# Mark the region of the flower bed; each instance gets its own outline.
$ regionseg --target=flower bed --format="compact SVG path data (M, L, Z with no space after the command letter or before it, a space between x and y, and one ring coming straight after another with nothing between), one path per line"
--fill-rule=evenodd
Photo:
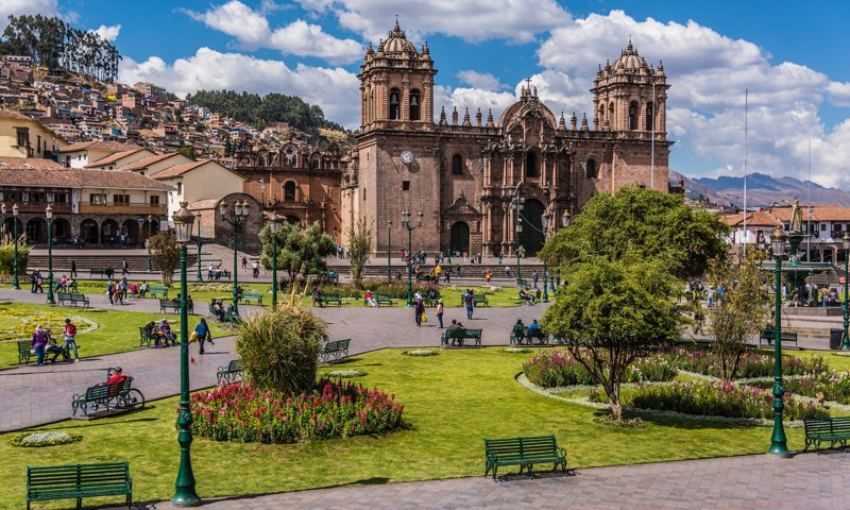
M397 402L394 397L376 389L369 389L353 383L335 382L323 379L315 386L321 390L286 398L277 392L256 390L247 383L237 382L223 385L208 391L192 394L193 432L211 440L270 443L290 443L388 432L403 427L403 405Z
M786 391L813 398L844 404L850 404L850 373L829 371L798 378L783 380L783 385ZM753 383L750 385L766 389L771 388L774 382L766 381Z
M89 332L96 328L96 324L80 317L70 316L61 312L14 308L0 306L0 340L29 339L38 325L44 326L51 330L54 337L61 339L61 335L64 325L64 319L70 317L78 327L78 334Z
M597 383L583 366L566 350L555 350L541 353L533 357L523 365L524 372L531 382L541 387L548 388L577 385L592 385ZM627 368L625 382L652 382L669 381L675 378L677 371L665 358L649 357L637 360Z
M773 417L773 396L771 392L760 388L743 386L716 381L710 382L674 383L663 385L648 385L635 388L624 388L621 394L622 404L626 407L664 411L672 411L686 414L735 418L766 419ZM786 393L784 397L786 419L799 420L806 418L824 418L830 416L827 409L812 402L803 402L793 399L792 394ZM603 403L608 402L604 394L596 390L590 390L590 401Z
M698 349L678 348L654 356L668 360L676 369L717 377L721 375L716 356L708 349ZM738 370L735 375L736 378L750 378L769 377L773 375L774 359L772 355L753 351L747 351L742 355ZM783 356L783 375L800 375L824 372L828 369L822 357L803 359L792 356Z
M71 434L64 432L32 432L15 436L9 442L12 446L23 447L47 447L73 443L81 440L83 436L75 434Z

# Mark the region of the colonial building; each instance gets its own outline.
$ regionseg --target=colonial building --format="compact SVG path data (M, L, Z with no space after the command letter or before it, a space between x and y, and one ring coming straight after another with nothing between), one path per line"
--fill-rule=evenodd
M404 211L409 211L415 220L421 211L424 223L414 233L414 249L509 255L522 246L527 254L534 254L542 246L544 237L557 229L566 213L574 215L590 197L599 192L615 192L627 184L667 191L669 142L666 138L665 108L668 87L663 66L651 67L630 43L615 61L599 67L593 84L593 118L556 115L539 99L536 88L530 82L522 88L519 99L495 120L490 112L441 112L434 121L434 78L436 71L427 43L417 50L397 24L385 40L367 51L361 69L361 129L355 154L343 174L341 197L343 243L350 225L364 217L372 226L374 252L398 251L407 246L407 237L400 220ZM523 207L511 207L518 196Z
M0 157L40 158L57 159L60 146L66 143L64 138L35 120L12 110L0 110Z

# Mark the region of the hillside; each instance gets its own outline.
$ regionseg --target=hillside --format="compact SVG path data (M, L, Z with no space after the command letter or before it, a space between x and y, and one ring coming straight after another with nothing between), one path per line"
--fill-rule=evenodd
M808 203L810 195L812 203L850 206L850 192L837 188L825 187L815 183L790 177L773 177L759 172L748 175L747 182L748 191L747 195L748 207L768 206L776 202L799 200ZM688 195L693 198L704 196L712 203L722 205L732 204L739 207L743 205L743 177L724 176L716 178L691 178L671 169L670 176L673 181L683 177Z

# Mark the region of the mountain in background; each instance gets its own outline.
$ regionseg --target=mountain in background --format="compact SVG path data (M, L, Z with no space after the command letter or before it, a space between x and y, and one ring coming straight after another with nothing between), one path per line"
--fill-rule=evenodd
M747 207L769 206L775 202L799 200L803 203L808 203L810 197L813 204L831 204L845 206L850 206L850 192L836 188L825 187L807 180L801 180L791 177L774 177L759 173L752 173L747 176ZM724 206L734 205L739 207L743 206L743 177L722 176L717 178L691 178L671 169L670 179L678 182L680 178L684 179L687 196L695 200L704 197L714 204Z

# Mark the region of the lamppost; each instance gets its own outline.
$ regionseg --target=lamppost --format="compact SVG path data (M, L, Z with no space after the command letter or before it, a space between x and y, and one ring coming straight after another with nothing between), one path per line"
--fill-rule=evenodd
M407 249L408 258L407 266L408 280L407 305L412 307L413 303L412 262L413 264L412 253L412 231L422 226L423 222L423 214L420 210L418 214L418 224L414 225L411 218L411 213L406 210L402 212L402 218L401 222L403 227L408 231L408 251Z
M175 505L182 507L198 506L201 502L195 488L195 480L191 464L190 448L192 441L192 434L191 430L192 418L190 407L188 320L187 300L188 296L187 281L187 245L191 240L192 227L195 217L187 208L188 202L181 202L180 208L173 216L177 241L180 246L180 284L181 288L180 315L180 399L178 421L178 442L181 450L180 463L175 486L175 492L170 501Z
M392 220L388 220L387 223L388 234L387 251L387 281L389 285L391 282L391 234Z
M845 251L844 290L843 309L843 324L844 330L843 334L842 351L850 351L850 331L847 330L850 325L850 302L848 302L848 287L850 284L848 278L850 271L848 271L850 262L850 231L844 233L842 240L843 247Z
M516 284L518 288L521 287L521 256L524 256L525 248L521 246L519 237L523 230L522 221L523 219L522 212L525 200L520 194L520 186L517 185L514 196L511 203L515 213L515 229L516 237L515 242L516 250L515 248L517 262L516 265Z
M53 212L52 207L49 203L45 210L45 214L47 221L47 230L48 252L48 283L47 304L51 305L55 304L53 289L52 246L52 228Z
M569 211L565 210L561 217L561 227L564 228L571 226L572 217ZM550 289L552 293L556 293L556 277L554 273L550 278ZM557 284L560 284L560 269L557 269Z
M238 286L238 271L237 256L238 240L241 227L247 220L249 204L246 199L244 202L238 200L234 202L231 217L228 217L228 206L223 201L219 205L219 210L223 220L230 224L233 228L234 232L233 239L233 269L232 273L233 279L233 306L234 312L238 314L238 303L239 299Z
M146 245L148 245L149 241L153 234L153 219L152 215L147 215L148 229L148 238L146 241ZM152 272L152 258L149 248L148 251L148 272Z
M143 229L145 218L141 216L140 216L136 218L136 220L138 224L138 232L136 242L137 240L137 245L141 247L143 244L141 240L142 238Z
M198 228L196 241L197 247L197 282L203 282L202 273L202 267L201 252L202 248L201 231L201 219L200 213L196 216Z
M17 204L13 204L12 208L13 222L14 259L13 262L13 288L16 290L20 290L19 277L18 270L19 272L18 263L18 219L19 209Z
M548 269L547 264L545 258L543 260L543 290L542 299L544 303L549 303L548 294ZM548 241L548 228L550 215L548 212L543 214L544 227L543 230L544 240L544 244Z
M770 447L768 453L780 456L788 456L787 442L783 424L783 411L784 407L783 400L784 391L782 378L781 325L781 266L785 248L786 236L781 226L774 230L771 241L775 263L775 310L774 333L774 385L773 390L774 400L773 404L774 414L774 421Z
M278 297L278 291L277 268L278 264L277 249L277 234L279 229L280 223L278 216L275 213L269 221L269 226L272 236L272 305L273 309L277 309Z

